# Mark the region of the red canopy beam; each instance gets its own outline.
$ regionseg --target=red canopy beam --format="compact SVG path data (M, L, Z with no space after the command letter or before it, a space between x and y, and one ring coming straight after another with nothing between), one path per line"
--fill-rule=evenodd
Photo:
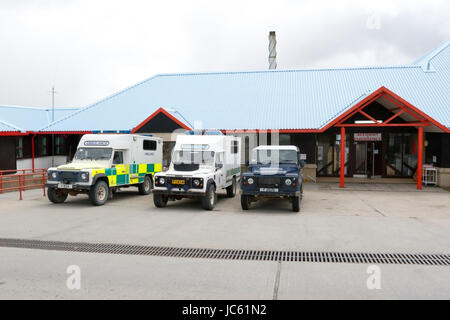
M377 123L357 124L339 124L335 126L338 127L417 127L430 126L431 124L427 122L416 122L412 123L396 123L392 124L392 123L385 124L381 123L382 124Z
M384 122L384 124L387 124L391 122L391 121L405 112L405 110L402 110L398 112Z

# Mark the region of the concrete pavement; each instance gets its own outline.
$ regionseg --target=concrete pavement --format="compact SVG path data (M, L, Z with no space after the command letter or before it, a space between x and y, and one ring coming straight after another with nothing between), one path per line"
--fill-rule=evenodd
M61 252L25 249L0 248L0 299L200 299L374 299L447 299L450 295L450 273L447 267L432 267L401 265L380 265L381 275L381 288L369 290L366 283L369 276L366 265L313 263L234 261L226 260L192 259ZM81 290L69 290L66 285L69 276L66 272L69 265L77 265L81 269Z
M114 199L101 207L92 207L86 196L70 197L66 204L53 205L37 191L25 195L24 201L8 198L0 198L0 237L51 240L97 242L143 244L182 247L319 251L420 253L450 253L450 193L434 188L437 192L406 192L356 191L328 190L326 184L305 184L305 195L300 213L291 213L289 204L284 201L258 203L245 213L240 207L239 197L228 199L222 193L215 211L203 211L199 201L188 199L170 203L167 208L158 209L154 207L151 196L140 196L132 189L118 193Z
M450 254L450 193L436 188L427 188L425 192L418 192L408 185L372 186L368 192L363 185L355 185L343 191L332 184L307 184L300 214L291 212L288 202L279 201L258 203L245 213L240 208L239 197L229 199L222 193L215 211L204 211L197 200L170 202L167 208L155 209L151 196L140 196L132 189L120 192L103 207L92 207L86 196L70 197L66 204L56 205L49 203L39 190L25 192L23 201L17 201L17 194L0 194L0 238L15 238L68 241L122 243L180 247L351 252L374 253L427 253ZM381 290L367 289L367 265L318 263L212 260L63 252L10 248L0 248L0 299L42 299L232 299L398 299L430 298L447 299L450 295L450 272L448 267L405 265L379 265L381 272ZM82 290L68 290L66 285L68 265L78 265L81 269Z

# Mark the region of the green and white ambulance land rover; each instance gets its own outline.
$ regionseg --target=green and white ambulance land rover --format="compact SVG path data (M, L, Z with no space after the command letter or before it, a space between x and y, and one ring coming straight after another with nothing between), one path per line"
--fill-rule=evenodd
M48 169L48 176L47 183L49 200L54 203L62 203L67 199L68 195L87 194L94 205L103 205L107 200L112 198L112 194L121 187L137 186L140 194L147 195L151 193L155 173L160 172L162 168L162 139L149 136L126 134L87 134L81 138L76 153L72 162L55 168Z

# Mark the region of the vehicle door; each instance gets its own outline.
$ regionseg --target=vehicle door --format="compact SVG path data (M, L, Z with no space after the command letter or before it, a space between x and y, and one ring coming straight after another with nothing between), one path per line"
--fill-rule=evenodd
M226 182L226 169L224 163L224 153L222 152L218 152L217 154L216 152L215 163L215 177L216 183L218 188L222 188L225 186Z
M124 156L123 151L117 150L114 151L112 167L115 169L116 181L117 185L122 185L129 184L129 176L127 167L124 163Z

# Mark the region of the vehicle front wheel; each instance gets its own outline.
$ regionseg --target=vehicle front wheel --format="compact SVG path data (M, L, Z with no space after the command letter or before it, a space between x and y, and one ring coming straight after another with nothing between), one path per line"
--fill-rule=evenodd
M248 210L250 206L250 204L249 197L246 195L241 195L241 206L243 210Z
M152 179L149 177L151 176L145 176L143 183L139 184L138 188L141 195L147 195L151 193L152 185Z
M232 183L232 185L231 185L226 188L227 196L229 198L235 197L236 191L236 179L234 176Z
M153 198L154 204L156 207L161 208L167 206L168 201L168 197L160 194L153 194Z
M110 190L109 191L109 187L105 181L101 180L98 180L94 186L92 186L89 192L89 198L92 204L98 206L104 205L108 199Z
M205 210L213 210L214 207L216 203L217 197L214 185L210 184L207 189L206 195L202 198L202 205Z
M300 210L300 197L296 196L298 197L293 197L292 200L292 211L295 212L299 212Z
M62 191L62 190L55 188L50 188L50 186L47 190L47 194L48 198L51 202L56 204L61 203L62 203L67 199L68 195L67 193Z

